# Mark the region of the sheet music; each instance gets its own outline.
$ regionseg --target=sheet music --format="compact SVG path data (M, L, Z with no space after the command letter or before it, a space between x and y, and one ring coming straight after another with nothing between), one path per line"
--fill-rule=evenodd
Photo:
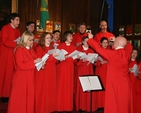
M100 59L100 62L104 62L103 61L102 57L99 56L97 57L99 61Z
M59 44L55 43L54 44L54 47L56 50Z
M74 58L72 59L76 59L78 57L79 51L76 50L74 51L70 54L67 56Z
M141 72L139 70L140 66L139 68L138 65L134 64L135 65L131 68L130 69L131 72L134 73L135 76L138 76L138 74L141 74Z
M60 50L58 49L52 49L48 51L48 53L49 55L54 53L59 54Z
M65 55L69 53L65 50L63 49L62 48L59 52L58 56L55 57L56 59L61 61L64 60L65 60Z
M65 60L65 56L68 52L66 50L62 49L61 50L57 49L51 49L53 50L49 50L48 53L49 55L55 53L59 55L54 57L54 58L58 60Z
M81 57L86 55L86 53L84 52L80 52L79 50L78 55Z
M104 64L108 62L106 61L105 61L101 58L103 57L98 56L97 59L102 63L100 64Z
M80 59L86 59L87 57L86 53L84 53L81 57Z
M102 87L100 82L98 76L82 76L80 77L79 78L80 82L84 93L86 91L97 90L102 90Z
M35 64L37 70L39 71L41 68L44 62L46 62L47 58L48 60L49 54L45 54L42 58L42 61L39 62Z
M15 42L19 42L21 38L22 37L18 37L18 38L13 41Z
M89 53L87 56L86 60L89 61L87 65L91 64L89 63L94 63L95 59L97 59L98 55L99 54L93 53Z

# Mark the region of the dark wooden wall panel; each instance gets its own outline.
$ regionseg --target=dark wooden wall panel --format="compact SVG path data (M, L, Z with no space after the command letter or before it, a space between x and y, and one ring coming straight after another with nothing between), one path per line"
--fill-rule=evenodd
M92 0L48 0L49 8L50 20L54 22L61 22L62 26L62 32L69 30L69 23L76 24L77 26L80 22L84 22L89 25L92 26L92 22L93 18L92 13L93 12L92 7ZM19 9L20 7L19 13L21 16L22 17L20 29L22 30L20 31L24 31L26 29L23 27L28 20L34 20L34 17L35 19L35 20L40 19L40 0L38 0L36 2L33 0L23 0L19 2ZM35 11L37 11L37 16L35 17ZM37 2L38 1L38 7L35 7ZM33 2L34 4L34 5L32 4Z
M23 32L26 30L26 25L27 21L35 21L36 17L36 0L19 0L19 13L21 17L20 29L22 33Z
M141 24L141 0L137 0L137 2L136 2L136 11L134 12L134 14L137 14L135 15L136 19L135 22L136 24L139 24L140 23ZM136 16L137 15L137 16Z

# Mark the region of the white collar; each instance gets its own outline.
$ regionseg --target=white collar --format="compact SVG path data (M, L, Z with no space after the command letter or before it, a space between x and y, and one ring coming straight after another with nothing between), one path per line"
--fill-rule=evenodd
M67 46L70 46L70 43L67 43L65 42Z
M136 60L131 58L131 61L135 61Z
M88 47L85 47L83 44L82 46L84 50L88 50Z
M49 47L51 45L46 45L46 47Z
M10 23L11 27L15 29L17 28Z
M30 47L28 46L26 46L26 49L30 49Z
M118 47L114 49L117 50L125 47Z

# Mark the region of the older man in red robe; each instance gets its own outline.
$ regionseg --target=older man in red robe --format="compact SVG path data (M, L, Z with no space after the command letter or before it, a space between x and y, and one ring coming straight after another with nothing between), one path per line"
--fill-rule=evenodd
M86 24L83 22L79 24L78 28L78 32L74 34L73 35L73 39L72 44L76 46L77 47L82 44L82 39L84 36L88 36L88 34L86 32Z
M112 37L115 37L114 34L111 33L107 31L107 22L103 20L100 22L99 28L100 26L101 31L97 33L94 37L94 40L100 43L101 38L104 37L105 37L109 40L111 40Z
M89 34L89 38L88 42L91 47L98 53L103 57L108 60L107 69L107 74L106 89L105 102L104 113L133 113L132 96L132 92L130 80L128 74L128 66L130 57L132 50L132 46L129 44L127 44L127 40L123 37L120 36L116 38L113 38L114 44L114 46L113 44L115 50L109 50L104 49L93 39L93 35L91 34Z

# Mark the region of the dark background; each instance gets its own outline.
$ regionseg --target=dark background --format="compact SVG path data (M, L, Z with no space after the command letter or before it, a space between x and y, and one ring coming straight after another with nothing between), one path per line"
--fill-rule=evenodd
M102 20L107 20L108 7L106 3L106 0L48 0L49 8L50 20L54 22L61 22L61 28L62 33L67 30L69 30L69 24L71 23L76 25L77 26L80 22L84 22L92 28L92 33L95 34L100 30L99 27L100 18L102 7L103 1L105 1L103 13L102 18ZM113 33L117 36L119 35L119 26L125 26L125 30L127 25L133 25L133 30L136 23L137 24L141 24L141 0L114 0L114 29ZM26 22L30 20L35 21L38 19L40 19L40 0L19 0L18 6L19 8L19 12L18 12L21 16L21 21L20 28L21 32L24 32L25 30L25 26ZM6 22L7 12L11 10L7 10L6 15L5 17L0 17L0 28L3 24L7 23ZM141 39L141 36L134 36L134 34L131 36L124 36L128 39L130 39L133 41L136 39ZM10 7L11 1L12 0L0 0L1 1L2 1L8 6L6 7ZM0 9L0 16L3 13ZM2 18L6 18L3 21L2 19Z

